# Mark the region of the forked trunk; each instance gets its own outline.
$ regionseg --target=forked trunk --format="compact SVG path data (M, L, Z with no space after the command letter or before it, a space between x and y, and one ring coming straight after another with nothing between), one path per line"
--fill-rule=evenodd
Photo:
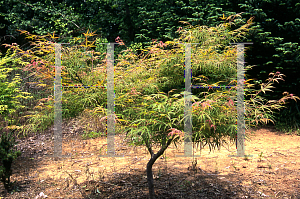
M171 143L172 141L172 139L169 139L166 144L164 144L160 150L159 150L155 155L151 147L151 145L147 144L147 149L148 147L149 152L151 155L151 157L148 163L147 164L147 180L149 189L149 193L150 199L155 199L154 186L153 175L152 171L152 167L156 160L161 156Z

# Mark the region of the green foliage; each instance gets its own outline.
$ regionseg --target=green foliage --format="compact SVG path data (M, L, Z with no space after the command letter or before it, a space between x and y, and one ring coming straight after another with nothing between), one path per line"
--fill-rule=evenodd
M26 121L27 124L21 127L23 135L25 135L30 132L34 132L34 133L38 132L42 132L48 128L53 124L54 120L54 106L53 99L49 98L50 99L44 99L40 100L37 106L35 106L33 110L28 112L29 114L24 117L30 118Z
M16 121L13 120L17 113L19 111L25 107L25 106L20 103L20 99L25 99L32 98L28 92L22 92L20 88L22 82L19 74L14 73L18 69L17 65L20 60L15 57L17 52L11 52L13 53L8 52L4 57L0 58L0 111L1 117L6 123L0 124L7 126L14 125Z
M88 29L97 30L100 35L112 43L118 35L129 46L136 45L132 42L140 42L142 47L151 46L151 39L165 42L176 38L181 34L175 31L181 29L183 20L192 25L205 25L209 27L214 27L220 24L225 19L235 22L228 30L234 30L245 23L245 18L255 17L255 24L247 37L241 41L250 40L254 43L247 52L246 63L258 66L247 72L250 78L259 80L266 79L269 73L279 71L289 77L271 94L265 94L268 100L278 99L285 90L300 96L298 87L299 81L298 73L299 57L299 4L298 0L276 1L255 0L246 2L241 0L223 0L185 1L181 0L175 1L149 1L123 0L119 1L111 0L102 1L98 0L87 0L83 2L71 1L60 2L47 0L38 2L32 1L23 1L9 0L7 1L0 1L2 22L3 31L2 36L7 35L18 37L15 29L25 29L35 33L42 34L55 31L61 36L71 33L73 37L79 35ZM275 110L277 120L283 123L299 124L300 113L297 109L298 103L291 102L286 109L280 112ZM286 116L291 117L286 121L280 119ZM238 18L237 12L244 18ZM169 89L166 84L165 93ZM62 41L68 41L64 37ZM24 41L20 36L19 40Z
M168 99L170 98L162 93L154 94L150 96L144 96L138 101L142 101L142 103L130 108L123 112L125 115L128 111L128 115L134 118L140 118L132 121L133 126L136 126L140 128L130 128L127 136L131 138L131 142L135 145L146 145L149 149L153 143L162 145L162 146L166 144L167 138L166 132L175 126L180 129L179 124L182 128L182 124L180 124L183 118L182 116L184 109L183 104L176 103L173 99ZM135 95L136 99L139 97Z
M275 125L278 130L285 131L291 131L299 129L300 125L300 110L299 106L296 101L291 101L290 104L292 105L286 105L284 109L283 110L274 112L274 118L275 118L277 123Z
M154 43L152 47L147 49L148 53L148 59L143 58L143 63L146 70L136 73L141 77L150 70L149 64L156 67L151 70L155 70L154 77L157 73L159 81L155 81L159 89L169 92L172 88L177 88L183 84L183 73L184 69L183 60L184 47L175 45L177 42L186 41L193 43L200 43L200 47L192 54L193 60L192 64L193 74L215 74L214 80L223 78L222 74L228 75L228 81L233 79L237 70L233 70L235 66L234 47L225 49L225 44L234 39L238 39L250 24L250 23L234 31L227 31L225 23L215 28L202 27L190 27L181 32L182 37L175 41L163 43ZM176 117L179 120L183 115L184 106L177 108L179 102L172 104L173 99L155 102L151 101L147 102L134 94L132 99L126 96L129 102L133 100L134 107L122 112L129 117L127 120L133 120L135 125L141 128L131 128L127 135L137 140L135 144L145 144L148 139L148 148L153 143L160 143L163 147L167 142L166 136L160 137L165 132L175 126L177 130L183 131L183 123L179 124L181 122L174 123ZM206 140L210 147L214 147L214 143L221 144L217 137L221 138L226 133L233 138L236 130L234 127L235 121L235 117L223 114L226 112L222 104L228 101L228 96L233 95L232 93L224 94L219 93L218 98L223 97L223 100L218 99L218 104L213 105L210 111L204 110L196 112L194 120L195 122L194 132L200 132L194 134L193 141ZM152 118L161 115L166 115L166 121L162 118ZM225 35L226 40L219 40L220 34ZM172 46L170 50L165 50L161 48L164 46ZM164 110L156 109L156 107L167 107ZM218 130L212 132L212 124ZM142 67L141 62L137 61L140 67ZM143 105L146 106L146 110L142 109ZM156 94L164 98L163 94ZM222 48L225 50L217 52ZM158 104L152 106L151 103ZM150 132L155 132L153 136ZM214 142L209 141L213 138ZM133 118L141 118L136 120ZM150 74L151 79L153 75ZM209 39L209 42L205 42Z
M2 183L3 183L6 190L9 190L11 184L10 181L10 176L12 175L12 171L11 167L12 163L17 157L21 155L21 152L14 149L15 144L16 144L13 132L7 133L1 132L0 149L0 158L1 162L0 169L0 179Z
M4 17L3 24L8 34L14 35L16 29L25 29L29 31L32 31L36 34L42 35L47 33L56 31L62 34L69 34L75 29L81 28L75 23L80 19L81 15L77 13L74 13L74 8L69 6L64 2L58 2L49 0L41 1L23 1L9 0L7 1L1 1L0 4L2 4L1 15Z
M275 117L273 116L273 112L271 109L275 110L279 110L283 108L286 100L292 99L295 101L299 100L300 98L294 95L287 92L282 93L285 95L285 96L278 100L269 100L269 101L265 98L264 98L259 95L262 91L264 93L267 91L273 91L269 88L274 88L272 85L275 80L279 84L278 80L283 80L282 76L285 76L279 72L275 72L277 73L271 73L268 75L273 75L273 77L270 77L266 80L269 82L261 84L261 89L256 91L250 87L254 87L254 84L248 84L245 88L245 96L251 96L250 99L245 101L245 105L247 109L246 114L246 122L247 120L249 126L258 125L259 121L260 121L266 124L270 121L275 124ZM252 79L250 79L245 82L248 82Z
M28 39L32 40L33 47L29 50L25 51L20 49L18 45L6 45L15 51L20 57L21 63L25 65L22 69L24 71L30 76L34 75L34 80L41 83L39 85L44 88L39 94L35 95L35 106L30 108L30 109L24 117L29 118L26 125L21 127L23 134L30 132L44 131L46 129L53 123L54 107L53 93L54 59L54 48L52 41L56 39L55 35L39 36L30 34L26 31L21 31L22 34L25 34ZM62 49L62 70L63 84L73 84L96 85L94 84L104 85L104 82L106 75L98 65L105 66L105 62L102 61L106 54L100 43L106 40L98 38L95 46L92 44L95 42L90 42L89 38L94 36L94 33L87 31L87 33L83 34L84 38L74 38L70 43L80 45L78 46L73 46ZM72 88L64 92L62 102L63 107L62 118L68 118L75 117L87 107L94 107L100 104L106 103L104 95L103 89L80 89ZM102 52L97 52L91 49L94 47ZM27 79L26 75L23 79ZM47 95L46 99L43 95Z
M220 21L223 14L228 15L236 14L233 12L229 12L216 5L218 3L211 0L186 2L182 0L176 1L151 1L123 0L119 1L111 0L102 1L98 0L87 0L83 2L71 1L66 1L62 2L54 0L46 0L37 2L33 1L20 2L15 0L7 1L0 1L3 5L3 8L0 12L4 19L1 25L5 28L6 34L17 37L15 30L20 29L27 30L35 34L43 35L54 31L61 36L65 36L71 34L76 37L88 29L97 30L101 36L107 38L111 43L118 35L127 43L140 42L149 46L151 39L155 39L165 41L174 39L179 35L176 31L181 25L180 21L186 21L194 25L216 26Z
M252 22L250 18L246 24L237 29L230 31L229 27L235 24L232 22L221 24L215 27L197 26L196 27L188 26L186 28L179 31L180 37L172 42L166 42L166 45L173 45L178 42L197 43L200 45L192 45L193 50L191 64L192 62L192 68L194 81L192 85L212 85L217 82L218 86L221 80L223 85L227 84L237 77L231 75L236 73L236 63L235 47L231 46L228 46L231 41L235 42L240 41L249 30L248 28ZM162 60L166 60L161 66L159 78L160 77L167 80L164 82L163 89L167 87L172 88L178 88L179 85L183 85L183 79L182 79L184 68L183 62L184 60L184 44L178 48L176 48L167 53L167 57ZM198 80L203 80L206 82L200 81L195 81ZM203 79L209 79L207 81Z
M229 41L238 41L245 38L245 34L249 31L248 27L253 22L250 18L247 23L234 30L233 28L237 24L230 21L233 17L232 16L226 17L222 16L230 22L209 28L204 26L195 27L189 26L188 29L183 29L178 32L182 35L178 39L164 43L153 41L152 46L145 49L141 49L141 44L133 45L122 51L117 60L117 64L115 72L116 92L119 96L116 101L120 106L115 107L117 111L122 111L132 103L128 97L128 92L129 88L133 88L144 94L152 94L158 91L168 92L173 89L178 89L178 94L182 90L184 65L184 46L176 44L179 41L196 43L200 43L196 50L192 55L192 65L194 81L193 84L199 83L203 85L212 84L218 85L222 81L224 85L236 79L235 58L235 47L228 47ZM94 32L87 31L83 37L74 38L73 44L80 44L80 47L68 47L63 50L63 83L71 83L85 85L105 85L106 76L105 69L106 64L103 60L105 53L105 49L101 43L108 40L102 39L98 39L95 41L89 41L89 38L94 36ZM87 107L95 110L99 107L105 107L106 103L106 89L78 89L74 88L65 92L66 97L63 101L63 113L64 117L72 117L76 116ZM34 59L41 60L31 63L31 70L38 67L37 63L41 62L46 66L52 64L54 56L47 56L54 52L52 45L52 49L45 46L44 48L36 48L34 53L43 55L44 59L35 55ZM53 69L45 73L38 74L36 75L48 82L48 88L52 86ZM39 37L45 45L46 41L43 37ZM137 50L144 52L137 56ZM29 34L28 37L33 38L39 38ZM26 53L20 49L18 50L28 57ZM46 104L45 107L51 108L51 104ZM43 115L51 116L50 111ZM40 117L38 113L32 120ZM55 39L54 35L50 35L51 39ZM94 48L102 52L90 50ZM120 37L117 41L123 43ZM237 20L240 16L236 15ZM38 44L36 41L32 44ZM50 121L44 124L50 124Z

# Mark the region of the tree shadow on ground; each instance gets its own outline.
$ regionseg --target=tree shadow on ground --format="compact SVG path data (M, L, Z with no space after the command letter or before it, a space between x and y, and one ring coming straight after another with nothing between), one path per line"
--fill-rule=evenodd
M175 173L164 173L159 176L154 176L154 183L156 198L159 199L196 198L241 198L243 197L252 198L251 192L243 190L241 187L226 180L228 176L226 175L220 175L212 173L205 173L203 170L194 174L194 171ZM118 198L122 199L141 198L149 198L147 181L145 177L145 172L139 171L135 171L134 174L123 173L119 173L113 176L106 182L96 182L94 181L86 182L80 186L86 185L90 191L89 194L84 194L83 198Z

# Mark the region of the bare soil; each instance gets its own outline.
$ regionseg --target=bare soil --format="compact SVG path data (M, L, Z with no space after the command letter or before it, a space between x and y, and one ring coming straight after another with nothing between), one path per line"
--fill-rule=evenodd
M108 198L113 199L148 198L148 186L146 178L146 165L150 156L144 147L132 147L125 144L124 135L119 134L115 135L115 152L122 157L98 157L106 154L106 137L84 140L82 139L80 129L75 129L69 124L64 124L63 133L63 155L71 155L64 158L55 158L47 156L53 154L53 143L51 130L39 135L34 135L21 139L18 148L24 153L14 162L12 180L14 184L14 191L6 194L2 183L0 187L0 195L9 198L67 198ZM210 153L207 146L201 152L201 157L197 157L197 164L192 168L193 157L178 157L174 155L183 155L183 145L179 145L177 150L173 144L167 150L165 156L158 159L153 166L155 192L158 198L174 199L179 198L279 198L300 198L300 136L284 134L269 127L265 128L251 129L254 133L249 141L245 141L246 153L254 157L227 157L236 154L235 144Z

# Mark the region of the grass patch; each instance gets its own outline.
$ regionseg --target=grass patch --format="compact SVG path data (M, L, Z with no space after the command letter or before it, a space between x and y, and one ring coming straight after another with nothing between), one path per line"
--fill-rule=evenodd
M84 134L82 135L82 139L86 140L87 139L92 139L100 137L104 135L104 133L99 131L99 132L92 131L90 132L84 131Z

